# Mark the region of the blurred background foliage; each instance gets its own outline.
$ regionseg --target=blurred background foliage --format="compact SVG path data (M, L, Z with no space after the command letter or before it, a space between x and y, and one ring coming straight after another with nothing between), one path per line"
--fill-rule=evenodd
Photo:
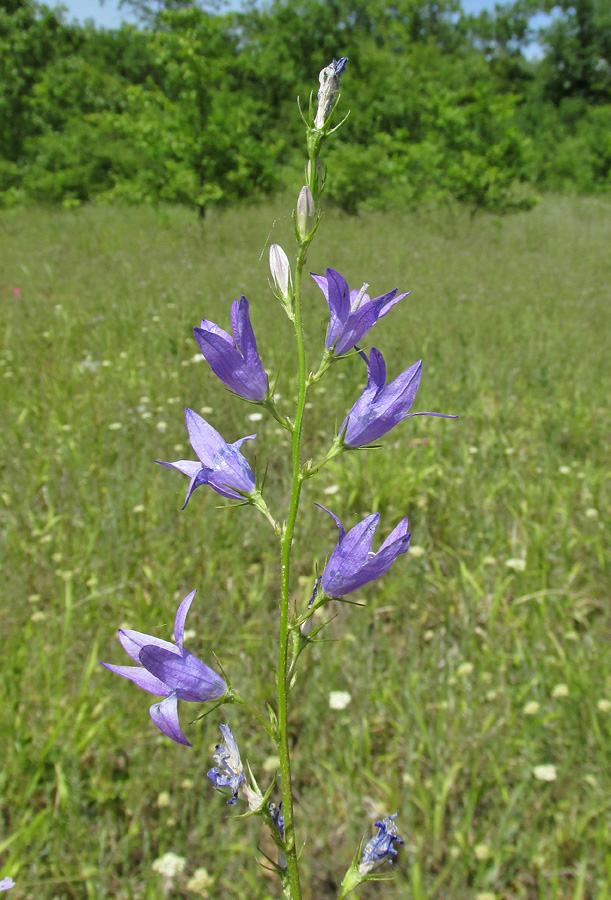
M461 201L476 210L504 211L532 206L538 193L546 189L588 193L608 191L611 186L611 9L606 0L519 0L476 15L466 15L457 0L279 0L228 11L186 0L126 0L140 22L113 30L67 22L65 14L32 0L4 0L0 13L0 205L59 203L69 207L89 201L180 202L204 215L207 209L268 195L289 185L301 155L302 125L292 108L297 94L306 108L313 75L333 57L349 56L350 116L327 159L341 175L329 188L329 198L347 212L430 201Z

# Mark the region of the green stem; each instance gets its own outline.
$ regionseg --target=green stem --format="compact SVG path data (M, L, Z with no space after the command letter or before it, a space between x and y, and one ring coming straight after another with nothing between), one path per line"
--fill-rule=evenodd
M292 482L290 506L286 527L281 543L281 610L278 667L277 673L279 750L285 830L286 858L293 900L302 900L293 819L293 806L288 737L288 711L287 707L289 663L289 601L291 549L303 478L300 464L302 429L307 387L305 346L301 312L301 278L307 255L308 241L300 242L295 277L295 328L298 351L298 395L292 439Z

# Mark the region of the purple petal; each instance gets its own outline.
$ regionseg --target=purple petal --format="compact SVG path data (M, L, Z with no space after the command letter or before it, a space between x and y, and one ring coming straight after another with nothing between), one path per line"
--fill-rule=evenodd
M386 373L385 363L382 354L373 347L368 362L368 383L363 393L351 409L347 417L348 422L344 438L346 446L359 447L368 444L387 433L400 421L407 416L416 396L421 377L422 361L418 362L402 373L388 385L384 384Z
M175 646L169 642L150 635L128 629L118 629L118 638L121 645L130 658L136 662L139 662L139 653L143 646L150 645L154 645L159 646L174 652L178 652Z
M386 366L382 353L372 346L368 363L368 388L373 385L379 390L384 386L386 379Z
M200 462L187 460L179 460L174 462L170 462L155 460L152 461L163 466L176 469L190 478L192 478L202 467Z
M237 440L228 446L236 450L239 450L245 441L253 440L257 437L257 433L246 436Z
M0 880L0 892L4 892L11 889L16 885L13 879L9 877L5 877Z
M336 524L338 528L340 535L339 541L343 540L345 534L345 530L342 523L338 517L331 511L329 509L318 503L314 504L326 512L332 517Z
M317 275L311 272L311 276L322 291L328 304L329 301L329 294L327 278L325 276Z
M193 330L210 334L214 334L223 339L229 348L235 348L235 342L232 336L230 335L215 323L209 320L203 319L201 321L200 327Z
M344 278L335 270L328 268L326 271L328 287L328 295L327 299L331 314L325 344L327 350L331 349L340 335L342 329L350 314L350 293L348 284Z
M223 679L194 655L184 649L181 657L162 648L148 646L141 649L140 662L148 671L162 682L181 699L192 702L204 702L222 697L228 688Z
M152 705L149 710L152 721L161 732L175 742L187 746L192 746L183 733L179 723L177 707L177 697L175 692L159 703Z
M351 529L339 542L333 551L323 574L322 587L324 593L331 597L340 597L352 591L366 583L370 579L360 577L360 572L370 558L372 540L380 518L379 514L371 514Z
M232 305L231 317L232 321L232 328L237 346L246 360L250 362L255 361L261 365L257 349L256 341L249 314L249 303L243 294L239 302L236 299Z
M215 455L221 453L228 446L221 435L204 419L193 410L186 408L185 415L187 428L192 447L203 465L212 468Z
M395 297L397 288L371 301L366 294L358 307L352 311L342 330L341 335L334 349L335 355L340 355L347 352L359 343L372 326L390 310L405 294Z
M230 347L222 336L212 333L207 333L195 328L194 333L201 351L215 374L228 388L242 398L255 402L264 401L267 391L267 377L257 353L253 334L250 328L253 344L248 344L248 356L243 356L232 342Z
M385 574L399 556L407 552L410 544L411 535L408 533L390 543L385 543L371 559L363 566L358 575L359 586L377 579Z
M210 482L212 474L212 469L202 466L201 466L191 478L183 505L181 511L185 509L193 492L200 486L211 483Z
M174 639L179 650L182 654L183 648L184 632L184 628L186 617L196 593L195 589L185 597L179 606L175 616L174 631Z
M135 667L127 666L118 666L102 662L101 665L110 671L130 680L143 690L158 696L167 696L171 693L166 684L140 666Z
M381 546L378 552L379 553L396 542L404 540L408 535L408 518L406 517L401 520L384 541Z

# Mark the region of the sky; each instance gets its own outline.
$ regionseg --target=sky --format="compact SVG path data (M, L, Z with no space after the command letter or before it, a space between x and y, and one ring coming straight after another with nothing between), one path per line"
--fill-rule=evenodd
M98 0L61 0L62 4L68 9L68 20L76 19L83 23L86 19L93 19L96 24L109 28L118 27L122 21L133 21L125 7L121 12L118 8L118 0L105 0L102 6ZM493 9L495 0L463 0L463 6L467 12L477 12L483 9ZM237 8L240 4L236 1L228 5ZM45 0L50 6L54 5L53 0Z

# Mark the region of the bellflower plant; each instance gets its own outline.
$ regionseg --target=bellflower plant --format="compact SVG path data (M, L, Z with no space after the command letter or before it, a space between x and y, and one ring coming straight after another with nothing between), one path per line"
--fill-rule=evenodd
M11 889L16 885L12 878L8 877L5 877L0 880L0 892L4 892Z
M275 692L274 702L262 709L244 699L221 668L222 677L184 648L184 623L195 593L188 594L177 609L173 643L137 631L118 629L119 641L136 666L102 665L162 699L149 710L154 723L173 742L191 746L178 721L177 700L208 705L207 714L229 703L259 726L264 744L257 756L275 754L280 774L261 789L249 765L246 772L238 745L227 720L219 725L223 740L217 747L208 776L214 787L225 792L229 806L245 805L243 816L258 816L276 848L275 859L265 858L278 878L286 900L303 900L300 869L301 838L296 835L290 732L293 694L301 684L300 659L328 623L314 622L315 612L328 600L338 600L380 578L409 548L408 518L398 522L376 552L371 546L381 515L369 514L347 531L337 514L317 504L332 517L340 534L321 575L317 575L309 602L296 603L293 564L296 526L303 487L333 458L371 444L406 417L441 413L410 413L421 379L421 361L386 385L386 366L381 352L373 347L368 356L359 350L367 365L367 386L346 417L338 435L318 462L303 458L308 390L332 367L353 351L377 322L389 314L405 295L395 288L372 299L365 283L360 290L350 289L346 280L334 267L312 276L324 295L330 314L321 362L315 374L308 369L302 307L302 285L310 245L321 225L321 199L328 175L319 155L324 144L342 124L332 125L339 100L340 81L348 60L341 56L320 71L316 112L311 94L308 115L304 114L307 155L305 182L294 205L296 253L292 266L284 249L275 243L270 248L271 291L294 328L295 344L293 382L298 383L291 417L279 414L258 352L246 297L234 301L231 310L232 335L205 317L194 330L195 338L214 375L238 398L258 404L290 433L290 477L283 493L288 499L287 506L278 517L268 507L241 445L257 436L251 434L230 444L213 426L191 409L186 409L187 432L197 459L158 463L186 474L189 480L183 511L197 488L206 484L235 506L252 506L266 518L279 545L279 610L276 628L277 667L268 687ZM336 900L342 900L362 883L381 878L402 843L393 814L376 822L377 834L364 846L361 840L346 871ZM192 503L184 516L193 516ZM210 514L205 527L214 527Z

